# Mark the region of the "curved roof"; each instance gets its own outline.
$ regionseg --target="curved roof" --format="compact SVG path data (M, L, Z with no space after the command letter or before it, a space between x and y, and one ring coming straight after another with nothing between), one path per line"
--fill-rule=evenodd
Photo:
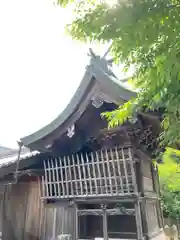
M21 139L21 143L22 142L24 146L28 146L35 142L36 142L46 137L53 132L63 124L71 117L74 112L78 111L79 106L84 100L87 96L88 90L92 90L92 86L94 82L98 82L103 88L107 89L108 92L116 102L124 100L125 102L131 98L136 96L136 92L130 89L121 81L116 77L109 65L107 60L91 54L91 59L90 64L86 67L86 71L82 80L78 88L75 93L70 102L61 114L53 121L49 124L37 131Z

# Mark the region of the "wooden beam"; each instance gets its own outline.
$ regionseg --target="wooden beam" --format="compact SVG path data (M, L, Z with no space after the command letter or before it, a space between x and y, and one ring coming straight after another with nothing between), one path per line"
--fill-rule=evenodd
M136 221L137 231L137 235L138 239L136 240L141 240L145 239L143 237L142 224L141 213L140 204L138 200L136 204L135 202L135 213Z
M114 208L116 209L106 209L107 216L108 215L135 215L135 211L134 209L130 209L122 208L124 209L118 208ZM82 210L78 210L78 214L79 216L84 215L100 215L102 216L104 211L102 210L104 209L80 209Z
M76 204L74 204L75 212L75 240L78 240L79 238L79 228L78 215L78 209Z
M102 209L103 211L103 232L104 240L108 240L108 231L107 220L107 216L106 205L104 205Z

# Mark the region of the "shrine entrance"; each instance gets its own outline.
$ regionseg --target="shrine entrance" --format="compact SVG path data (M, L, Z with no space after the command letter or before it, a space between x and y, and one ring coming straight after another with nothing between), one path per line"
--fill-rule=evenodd
M127 208L113 203L111 204L82 204L78 206L77 214L78 216L78 239L92 239L96 240L121 239L137 239L135 212L131 205Z

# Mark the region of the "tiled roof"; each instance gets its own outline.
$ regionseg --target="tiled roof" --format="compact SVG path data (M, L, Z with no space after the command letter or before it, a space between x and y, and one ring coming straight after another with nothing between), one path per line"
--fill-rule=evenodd
M6 151L2 151L2 153L0 150L0 168L4 166L8 166L17 161L18 157L18 155L19 149L8 149L8 147ZM32 152L27 148L22 148L20 158L20 160L34 156L38 154L40 153L37 151L32 151ZM1 146L0 149L1 151Z

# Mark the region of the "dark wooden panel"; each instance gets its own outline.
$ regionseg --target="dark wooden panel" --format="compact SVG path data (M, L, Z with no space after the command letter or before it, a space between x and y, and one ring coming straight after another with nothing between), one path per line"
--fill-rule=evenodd
M40 187L41 183L37 177L36 181L22 182L12 185L6 185L5 190L0 193L0 202L3 206L0 206L0 211L1 215L0 222L0 230L4 229L3 230L3 240L37 240L52 239L52 237L63 234L71 234L74 238L75 225L74 227L75 211L74 207L60 206L56 206L56 208L51 208L46 204L41 201L41 196Z
M37 178L37 181L26 182L22 182L14 185L7 185L4 193L3 212L2 216L3 228L3 239L16 239L20 240L27 239L27 240L34 239L39 239L42 235L42 229L41 229L43 218L43 207L42 203L40 199L40 183Z

